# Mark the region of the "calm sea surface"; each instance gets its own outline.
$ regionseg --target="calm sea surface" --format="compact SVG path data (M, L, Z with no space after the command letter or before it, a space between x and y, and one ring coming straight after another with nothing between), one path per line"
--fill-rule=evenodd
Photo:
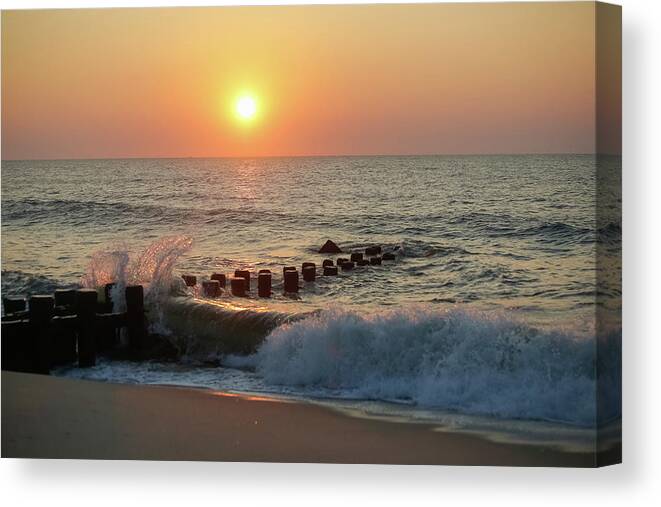
M601 290L605 307L617 310L620 296L618 284L596 284L595 252L613 260L612 278L618 278L620 244L620 158L604 158L598 181L594 156L463 156L224 159L156 159L2 162L2 295L36 293L78 284L97 250L126 250L132 259L152 243L176 236L189 236L193 246L176 261L174 274L189 273L204 277L215 271L230 273L236 268L273 269L275 298L264 304L292 313L332 307L333 318L316 317L305 329L279 329L251 364L241 366L239 358L216 370L203 370L208 379L189 383L239 389L243 382L222 384L231 375L253 376L245 389L278 392L312 389L323 397L346 395L379 400L402 400L421 406L506 417L556 420L584 424L594 415L580 406L584 398L565 404L558 393L557 408L527 410L513 397L535 397L535 392L507 394L507 382L491 374L483 379L484 387L502 380L501 391L478 401L466 385L447 387L459 374L447 368L453 360L469 364L475 354L460 359L447 353L450 334L453 352L458 353L461 336L514 336L522 324L533 329L523 333L525 340L538 335L551 342L541 355L569 354L557 360L568 368L590 368L589 361L575 366L577 342L594 340L595 297ZM397 254L397 261L304 285L297 300L282 296L278 285L282 266L325 259L315 251L329 238L347 251L377 244ZM339 332L373 348L345 351L347 355L378 355L384 363L382 368L349 362L343 366L308 349L336 338ZM401 386L411 381L396 365L404 364L436 379L409 392ZM534 389L559 389L551 365L546 373L557 384L549 385L515 370L516 382L534 384ZM402 343L381 343L397 323L414 334ZM134 381L176 382L179 374L169 370L165 378L140 375L128 367ZM563 395L580 388L591 389L588 372L585 385L572 384ZM539 368L537 355L526 359L527 366ZM456 393L448 398L433 393L451 388ZM98 376L114 377L107 364ZM336 322L346 322L341 331L329 331ZM451 334L441 322L457 324ZM397 377L400 388L387 384ZM299 372L288 377L276 371ZM355 371L369 370L359 379ZM405 357L415 349L415 360Z

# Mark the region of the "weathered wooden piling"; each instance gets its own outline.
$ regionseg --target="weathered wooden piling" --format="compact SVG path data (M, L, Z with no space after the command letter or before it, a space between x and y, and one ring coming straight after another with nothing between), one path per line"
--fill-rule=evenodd
M339 257L341 258L337 258L336 263L337 266L341 266L344 263L350 261L346 258Z
M29 320L30 334L29 332L30 352L32 355L32 366L31 370L36 373L48 374L51 366L51 343L52 339L51 326L51 321L54 316L54 297L50 295L35 295L30 297L29 304Z
M336 264L330 259L324 259L322 263L322 267L330 266L334 266Z
M54 293L55 309L56 316L52 319L52 329L51 366L76 362L77 356L77 347L76 326L77 318L75 314L76 293L76 289L56 289Z
M227 279L226 275L222 273L213 273L210 278L212 280L218 281L220 286L220 288L225 288Z
M297 269L289 269L284 272L284 293L297 293L299 289L298 285L299 279L299 275Z
M304 281L308 282L312 282L315 281L316 277L316 265L313 263L305 263L303 268L302 273Z
M328 265L323 267L323 275L326 276L335 276L338 274L338 270L337 266L330 266Z
M182 277L187 287L194 287L197 283L197 277L193 275L182 275Z
M370 264L373 265L381 265L382 263L382 258L378 256L374 257L371 257L370 260Z
M352 253L351 254L350 259L352 262L356 262L362 260L363 258L363 253L359 252L354 252Z
M7 315L27 310L26 309L26 301L24 298L14 297L6 297L2 299L5 314Z
M144 303L144 290L142 285L126 286L125 292L126 304L127 308L126 315L126 324L129 344L129 348L135 353L138 353L146 348L147 340L147 332Z
M270 297L272 290L272 273L268 270L261 270L258 274L258 297ZM261 272L263 271L269 271L267 272Z
M31 345L25 338L29 333L29 322L26 320L17 319L15 320L2 320L2 339L0 340L2 357L2 369L7 370L23 372L34 372Z
M246 279L242 277L231 276L230 279L230 283L231 291L234 296L240 297L244 297L246 294Z
M285 272L290 270L295 271L298 269L294 266L286 266L284 267L283 268L283 279L285 275Z
M75 363L77 358L77 315L73 314L56 315L51 321L52 333L51 356L51 366Z
M218 280L209 280L202 282L203 292L206 297L213 298L219 297L221 294L221 289L220 284Z
M382 260L387 261L395 260L396 258L395 254L393 253L387 252L382 255Z
M245 290L249 292L250 290L250 281L251 275L249 270L235 270L235 277L240 277L245 279Z
M353 270L354 266L355 268L355 263L351 261L346 261L348 262L343 262L341 265L341 269L344 271L348 271Z
M76 309L78 329L78 336L77 340L78 346L78 361L79 367L88 367L96 365L96 348L95 325L95 319L97 300L97 291L92 289L79 289L76 293Z
M54 293L55 302L55 306L60 307L74 307L76 300L76 289L56 289Z
M260 269L258 272L258 274L271 274L271 270L269 269Z
M111 326L106 325L106 321L97 323L96 330L96 353L102 353L114 348L118 341L118 336L117 329ZM113 292L117 283L108 283L104 285L103 296L103 301L97 303L96 314L109 314L113 312L114 305L113 298Z
M367 259L360 259L356 261L356 265L359 266L366 266L370 264L370 261Z
M375 256L381 253L381 246L370 246L372 247L367 247L365 250L365 255L368 256Z

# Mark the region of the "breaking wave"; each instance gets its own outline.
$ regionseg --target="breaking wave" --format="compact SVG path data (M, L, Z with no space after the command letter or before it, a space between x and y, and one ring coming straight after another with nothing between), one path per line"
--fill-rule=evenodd
M344 396L405 401L422 406L502 417L546 420L593 427L597 418L596 384L608 385L608 389L599 389L610 397L600 400L599 423L618 417L621 405L620 332L616 330L599 345L611 351L600 355L609 362L597 370L595 338L576 334L568 330L548 331L534 328L503 315L494 316L453 307L445 310L417 307L374 314L363 314L337 309L322 312L300 321L282 325L271 333L250 362L268 383L334 391ZM603 372L606 376L598 378L596 371Z

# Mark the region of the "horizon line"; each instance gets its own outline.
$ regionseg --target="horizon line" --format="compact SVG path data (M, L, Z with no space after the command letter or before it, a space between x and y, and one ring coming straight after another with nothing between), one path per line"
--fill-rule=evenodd
M0 162L54 161L81 161L104 160L176 160L199 159L264 159L287 158L355 158L363 157L367 158L388 157L440 157L445 156L449 157L472 156L527 156L536 155L540 156L557 155L600 155L621 156L623 153L599 152L516 152L510 153L500 152L498 153L436 153L406 154L334 154L284 155L234 156L130 156L104 157L69 157L47 158L0 158Z

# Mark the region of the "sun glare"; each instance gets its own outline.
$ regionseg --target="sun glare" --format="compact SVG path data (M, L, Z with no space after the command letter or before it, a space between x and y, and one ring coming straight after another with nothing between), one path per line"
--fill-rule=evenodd
M237 101L235 107L236 113L238 117L244 120L249 120L253 118L257 112L257 102L253 97L249 96L241 96Z

